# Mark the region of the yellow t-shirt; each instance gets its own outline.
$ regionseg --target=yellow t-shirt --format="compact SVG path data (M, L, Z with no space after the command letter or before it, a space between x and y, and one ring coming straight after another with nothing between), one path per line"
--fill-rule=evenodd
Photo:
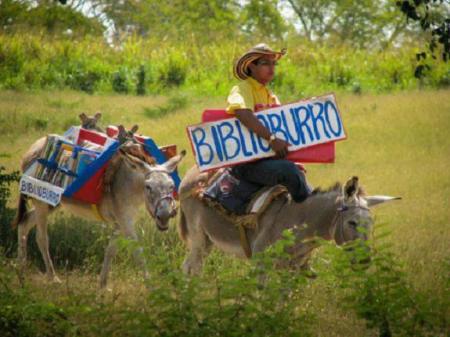
M227 107L226 109L227 113L234 115L236 109L249 109L255 112L271 107L278 106L280 105L279 99L268 88L251 77L246 78L248 79L242 81L237 85L233 87L227 99Z

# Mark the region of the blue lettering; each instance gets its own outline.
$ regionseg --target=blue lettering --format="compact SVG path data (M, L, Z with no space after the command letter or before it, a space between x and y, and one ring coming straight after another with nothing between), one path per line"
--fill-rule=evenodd
M284 125L285 130L286 128L287 134L289 139L287 141L291 144L296 146L297 145L300 143L300 132L298 132L297 124L295 122L295 118L293 114L293 109L290 109L291 114L291 118L292 118L295 130L292 133L289 129L289 126L286 119L286 115L285 115L284 111L281 111L281 116L282 122ZM297 134L297 137L295 138L291 135L293 134Z
M278 133L282 133L283 137L283 139L287 141L289 137L287 136L286 131L281 128L282 124L281 121L281 117L276 113L272 113L274 114L267 114L271 128L270 126L270 131L276 135Z
M321 139L321 134L318 129L317 125L319 121L321 122L324 133L327 138L331 138L331 137L326 128L326 126L323 114L324 107L322 103L317 101L314 105L319 107L319 111L315 116L314 111L314 106L311 104L308 105L311 114L315 135L318 141L319 140Z
M257 138L254 132L249 130L250 134L250 138L252 143L252 147L254 154L257 154L258 152L257 141L256 137Z
M205 142L206 135L205 130L199 127L192 131L193 142L194 144L196 154L197 153L199 160L200 165L206 165L212 162L214 156L214 152L213 149L210 144L209 144ZM205 155L209 154L209 158L205 160L203 156L205 153ZM203 148L210 152L202 153L202 152L201 148ZM198 133L200 133L200 138L198 138Z
M305 136L303 131L304 127L307 130L310 141L314 141L314 137L307 122L310 120L310 112L308 108L304 106L299 106L301 107L294 108L295 112L297 128L298 133L299 132L302 142L302 144L305 144L306 142ZM301 118L300 114L303 110L304 114L304 119Z
M244 156L249 156L253 155L253 153L247 150L246 141L245 136L244 136L242 131L241 124L237 119L235 122L235 124L237 129L240 137L240 141L242 145L242 148Z
M217 155L220 161L224 160L223 159L222 147L221 144L218 133L216 129L217 128L213 126L211 129Z
M259 147L260 148L262 152L268 152L270 151L270 147L267 143L267 147L265 144L264 146L264 139L260 137L257 138L257 139ZM269 125L264 115L258 113L257 118L266 128L270 129Z
M233 159L234 158L238 155L240 150L240 146L239 139L233 135L233 131L234 131L232 124L229 122L225 121L220 124L217 127L221 142L223 146L223 151L227 160ZM232 147L232 143L234 142L235 144L235 151L231 154L227 153ZM224 129L228 129L228 132L224 135L222 131ZM231 145L230 143L231 140Z
M331 101L327 101L326 103L325 101L325 107L324 107L326 119L330 130L333 134L333 135L337 137L341 135L343 129L342 126L340 118L337 110L333 103ZM329 107L331 107L334 112L337 125L337 131L335 131L330 120L329 111Z

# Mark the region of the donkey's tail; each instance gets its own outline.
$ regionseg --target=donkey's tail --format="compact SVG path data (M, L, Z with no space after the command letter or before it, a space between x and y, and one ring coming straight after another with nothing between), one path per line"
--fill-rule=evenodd
M24 194L20 194L18 202L18 207L16 215L11 224L11 227L14 229L23 221L25 220L27 212L27 202L26 204L27 199L25 195Z
M180 206L180 216L178 224L178 233L181 240L185 242L187 241L188 230L187 226L186 217L183 211Z

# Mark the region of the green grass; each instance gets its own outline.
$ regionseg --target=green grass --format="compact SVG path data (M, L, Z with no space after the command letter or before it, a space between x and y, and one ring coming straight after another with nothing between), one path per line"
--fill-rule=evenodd
M450 127L450 90L414 91L387 94L361 94L337 93L337 99L348 136L347 140L337 144L336 163L325 165L306 165L309 182L316 186L327 186L357 174L369 194L384 194L403 197L402 201L382 206L374 210L376 222L392 233L385 239L389 244L397 262L404 266L406 277L414 289L431 298L445 298L450 248L450 214L448 210L450 203L450 140L448 131ZM66 91L23 93L2 90L0 94L0 162L9 172L19 167L21 155L35 139L49 133L60 133L76 121L79 113L101 111L103 124L123 124L127 127L139 123L141 133L153 137L159 145L176 143L178 148L190 150L185 130L186 125L200 122L201 112L206 108L219 108L224 106L224 99L189 97L189 104L183 104L156 118L148 118L146 111L172 105L174 99L163 96L138 97L111 95L89 95ZM32 297L48 300L67 308L75 297L89 305L111 305L114 301L119 307L150 310L145 289L136 270L130 264L123 250L113 270L111 280L112 293L106 293L95 299L85 299L86 294L95 294L97 283L95 270L98 266L67 271L60 269L65 284L49 286L35 270L27 275ZM376 332L365 326L364 321L341 306L339 290L326 280L320 278L303 286L304 296L301 309L310 312L316 319L312 326L315 336L376 336ZM184 254L184 247L179 241L173 228L167 233L158 233L144 211L140 221L142 228L141 233L147 252L156 262L150 266L163 275L170 270L178 270ZM211 283L216 278L235 273L237 278L250 264L214 252L205 268L205 276L200 282ZM181 176L193 163L193 157L190 153L180 167ZM327 257L322 249L316 253L316 263L320 266ZM51 228L68 225L53 216ZM75 313L76 320L87 319L88 315ZM10 205L14 207L17 193L14 189ZM54 235L62 235L62 231L53 230ZM375 236L381 231L375 225Z

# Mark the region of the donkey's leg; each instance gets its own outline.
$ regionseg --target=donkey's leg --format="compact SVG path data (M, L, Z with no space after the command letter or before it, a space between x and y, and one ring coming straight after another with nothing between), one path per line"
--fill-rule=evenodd
M143 272L144 279L146 280L150 277L148 272L145 258L143 254L143 249L142 247L138 247L134 250L133 255L134 260L136 264L136 265L140 267ZM138 238L134 227L134 221L131 219L127 219L129 220L123 221L120 225L124 236L128 238L137 242Z
M36 223L37 228L36 235L36 240L43 259L45 264L46 272L47 277L52 280L60 283L61 281L57 276L50 256L49 249L48 226L47 218L49 211L49 206L43 202L34 202L35 207Z
M102 288L106 287L107 283L108 276L110 269L112 260L113 260L117 252L117 233L115 232L110 240L110 241L105 251L104 259L100 276L100 288Z
M197 275L201 272L203 265L204 258L206 258L210 252L212 247L212 243L203 230L199 228L198 230L192 233L189 233L189 238L190 244L188 256L184 260L182 268L183 272L187 275Z
M311 240L306 242L301 242L296 244L288 250L290 257L287 267L293 270L298 270L304 273L305 276L309 278L315 278L318 276L315 272L311 267L309 263L313 250L319 246L318 242L315 240Z
M36 212L33 208L33 210L28 211L26 215L24 220L20 223L19 223L17 228L18 230L18 253L17 257L20 266L23 267L26 265L27 257L27 244L28 236L30 231L36 224Z

